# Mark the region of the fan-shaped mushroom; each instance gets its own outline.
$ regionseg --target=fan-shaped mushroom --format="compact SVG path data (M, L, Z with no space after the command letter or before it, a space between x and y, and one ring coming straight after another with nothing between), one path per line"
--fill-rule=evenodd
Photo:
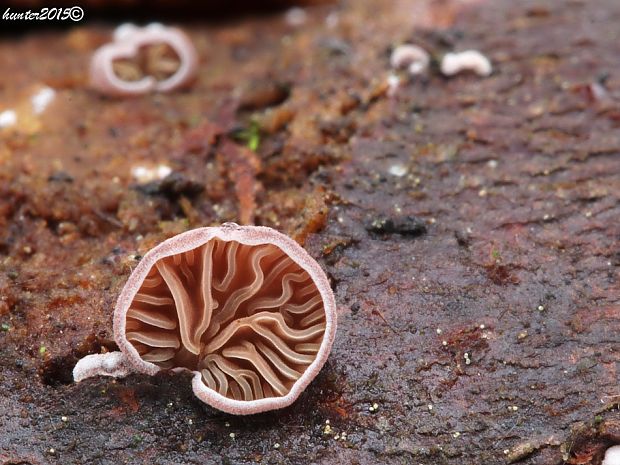
M200 228L173 237L148 252L131 275L120 295L115 309L114 331L121 353L90 355L79 361L74 370L75 381L99 374L123 376L132 371L153 374L163 369L188 370L194 373L192 385L197 397L216 408L233 414L248 414L285 407L293 402L317 374L327 359L335 335L336 323L335 301L327 279L319 265L294 241L269 227L239 226L230 223L218 228Z

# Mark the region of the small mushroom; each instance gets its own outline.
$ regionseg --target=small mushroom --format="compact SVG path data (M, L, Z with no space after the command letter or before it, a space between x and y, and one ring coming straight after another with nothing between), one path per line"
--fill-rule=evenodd
M336 305L328 280L319 265L293 240L270 228L227 223L223 226L196 229L176 236L160 244L145 255L129 278L117 301L114 317L114 335L121 352L88 356L79 361L73 372L75 381L100 374L119 377L132 372L154 374L162 370L189 371L194 373L192 384L195 395L205 403L231 414L251 414L285 407L293 402L318 373L328 357L336 331Z
M398 69L404 68L406 67L411 75L417 75L425 72L429 65L430 59L428 52L419 46L410 44L403 44L394 49L390 57L390 63L393 68Z
M91 60L90 71L90 81L93 88L107 95L120 96L138 95L153 91L162 92L168 92L187 85L194 79L198 69L198 56L196 50L189 37L179 29L171 27L166 27L158 23L153 23L141 28L128 23L120 26L114 32L113 42L104 45L95 51ZM165 44L172 48L179 58L180 63L172 75L163 80L159 81L152 76L145 76L135 81L130 81L123 79L116 74L113 65L114 61L122 59L135 58L141 48L158 44Z
M610 447L606 450L602 465L620 465L620 445L615 445Z
M463 52L453 53L447 53L442 59L440 67L442 73L446 76L452 76L464 71L472 71L480 76L489 76L492 72L492 66L490 60L480 52L476 50L468 50Z

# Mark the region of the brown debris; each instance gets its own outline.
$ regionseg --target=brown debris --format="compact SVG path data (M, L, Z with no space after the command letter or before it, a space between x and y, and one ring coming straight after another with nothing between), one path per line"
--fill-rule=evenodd
M186 155L189 153L206 153L215 143L217 139L224 131L224 130L221 126L210 121L204 121L195 127L187 131L184 136L183 141L176 156L179 157Z
M271 79L263 81L252 81L251 85L241 91L239 99L239 110L256 110L281 104L288 98L290 92L288 85L275 82Z
M256 207L256 196L260 186L257 176L261 169L261 162L259 157L252 151L228 140L224 140L218 150L226 160L229 165L228 175L230 179L234 184L239 204L239 220L240 224L253 224Z
M327 196L324 188L318 187L310 195L306 196L304 205L300 212L300 217L290 236L303 246L310 234L317 233L326 226L329 210L326 200Z
M258 122L261 130L269 134L274 134L282 129L294 118L295 114L285 103L284 105L269 109L259 117Z

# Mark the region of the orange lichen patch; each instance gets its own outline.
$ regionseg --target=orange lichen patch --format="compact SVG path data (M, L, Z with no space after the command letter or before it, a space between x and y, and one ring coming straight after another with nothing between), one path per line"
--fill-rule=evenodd
M321 187L317 187L311 195L305 197L305 203L300 215L300 219L291 235L299 244L303 245L310 234L313 234L321 230L326 226L329 209L326 200L326 196L325 189Z
M268 191L266 204L277 206L277 209L263 207L259 209L258 216L262 222L273 225L284 231L300 244L303 245L308 236L321 230L326 224L329 207L330 195L323 186L318 186L311 190L288 189L279 191Z
M252 151L244 147L238 145L228 140L224 140L219 148L220 152L226 159L230 167L228 171L229 177L234 184L236 193L239 203L239 220L241 224L253 224L256 207L256 195L260 185L256 178L257 174L261 171L261 163L259 157Z

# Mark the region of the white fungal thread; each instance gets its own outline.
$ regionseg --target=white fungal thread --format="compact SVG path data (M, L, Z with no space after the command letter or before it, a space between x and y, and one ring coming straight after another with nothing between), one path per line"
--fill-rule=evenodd
M418 75L426 71L430 62L430 56L424 49L418 46L409 44L404 44L395 48L392 53L390 59L391 66L397 69L401 69L406 67L411 75Z
M73 376L75 383L96 375L102 374L113 377L125 377L132 371L126 364L125 355L121 352L112 352L110 353L89 355L79 360L73 370Z
M17 120L17 115L15 111L13 110L6 110L2 112L0 112L0 128L4 128L12 126L16 124Z
M31 102L33 110L35 114L41 114L54 99L56 94L55 90L49 87L44 87L31 97Z
M464 71L472 71L480 76L489 76L492 72L492 66L490 60L480 52L475 50L468 50L463 52L453 53L447 53L442 59L440 68L442 73L446 76L452 76Z
M396 75L394 74L390 74L387 78L387 90L386 92L388 97L395 97L399 89L400 85L400 78Z

